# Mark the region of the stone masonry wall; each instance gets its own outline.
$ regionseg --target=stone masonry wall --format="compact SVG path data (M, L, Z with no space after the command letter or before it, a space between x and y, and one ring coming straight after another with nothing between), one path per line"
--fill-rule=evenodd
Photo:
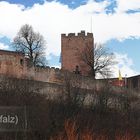
M24 55L21 53L14 52L10 51L6 51L0 50L0 74L4 74L8 76L11 76L19 78L23 76L24 76L24 75L26 72L26 67L27 69L26 64L27 66Z
M57 68L44 67L28 67L27 63L28 59L21 53L6 51L2 51L1 49L0 54L0 73L1 75L5 75L7 77L11 77L20 79L24 79L38 81L50 83L53 83L59 85L63 85L68 81L70 80L73 85L84 89L92 89L96 86L95 82L92 78L80 75L74 74L73 72L69 72L64 70L61 70Z

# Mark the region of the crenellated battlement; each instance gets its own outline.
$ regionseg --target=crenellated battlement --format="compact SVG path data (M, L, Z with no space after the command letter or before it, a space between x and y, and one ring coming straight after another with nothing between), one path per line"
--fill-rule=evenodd
M67 35L65 34L61 34L61 37L64 38L78 37L93 37L93 34L91 33L87 33L87 35L83 29L81 32L76 34L74 33L70 33Z
M35 67L35 71L53 71L58 72L61 71L59 72L63 71L59 68L51 67L48 66L44 67Z

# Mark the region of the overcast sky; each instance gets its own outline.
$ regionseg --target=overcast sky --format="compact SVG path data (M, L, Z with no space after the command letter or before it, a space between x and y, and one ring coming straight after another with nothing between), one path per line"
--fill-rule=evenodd
M3 1L0 1L0 49L4 49L9 50L11 41L16 35L21 26L25 24L29 24L33 26L34 30L41 33L44 37L47 43L46 46L46 55L49 60L49 65L52 66L60 67L59 59L60 55L61 45L61 33L77 33L84 29L87 32L93 32L95 40L95 42L102 43L106 46L116 55L116 59L119 63L114 67L112 68L116 77L118 76L118 70L120 69L123 77L126 73L128 77L129 76L140 74L140 0L54 0L7 0Z

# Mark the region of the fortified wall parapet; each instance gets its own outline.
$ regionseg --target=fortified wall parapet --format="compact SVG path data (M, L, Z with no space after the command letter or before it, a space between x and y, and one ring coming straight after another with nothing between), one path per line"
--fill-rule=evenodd
M63 83L61 82L62 80L61 76L62 74L62 70L58 68L52 67L48 67L49 66L45 67L33 67L27 68L27 72L26 70L24 77L25 79L29 79L37 81L47 82L54 83Z
M63 71L59 68L51 67L48 66L44 67L34 67L36 72L40 72L45 71L43 72L47 71L52 71L59 72Z
M68 35L64 34L61 34L61 37L64 38L78 37L93 37L93 33L87 33L86 35L85 31L81 31L81 32L77 34L73 33L69 33Z

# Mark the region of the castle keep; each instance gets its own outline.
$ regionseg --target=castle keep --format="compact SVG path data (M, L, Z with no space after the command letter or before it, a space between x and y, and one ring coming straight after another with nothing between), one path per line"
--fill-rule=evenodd
M88 32L86 36L85 31L80 31L82 32L77 34L79 35L75 35L74 33L67 34L69 35L63 34L61 36L61 41L62 47L61 45L62 61L62 70L67 70L71 72L78 72L82 75L88 76L90 72L90 68L83 60L82 62L81 54L86 50L84 49L89 48L93 49L94 43L93 33L89 33Z

